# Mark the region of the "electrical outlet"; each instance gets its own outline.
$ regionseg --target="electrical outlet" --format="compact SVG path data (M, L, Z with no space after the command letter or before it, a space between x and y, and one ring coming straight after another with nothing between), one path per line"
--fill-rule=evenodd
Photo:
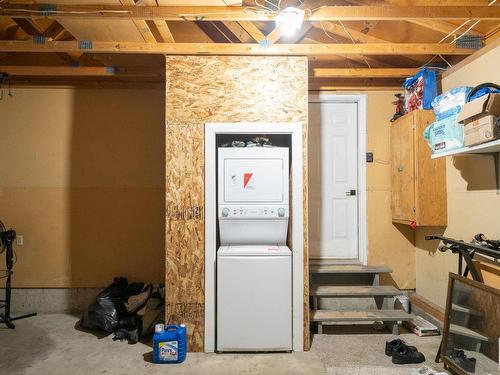
M23 246L24 244L24 235L17 235L16 238L16 244L19 246Z
M372 163L374 161L374 157L373 152L367 152L366 155L366 162L368 163Z

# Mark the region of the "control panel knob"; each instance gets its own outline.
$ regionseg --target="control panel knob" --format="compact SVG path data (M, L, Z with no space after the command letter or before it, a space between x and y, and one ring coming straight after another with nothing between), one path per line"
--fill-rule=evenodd
M222 215L223 217L227 217L229 213L229 209L228 208L224 208L222 211Z
M285 209L283 208L279 208L278 211L278 216L280 217L284 217L285 215Z

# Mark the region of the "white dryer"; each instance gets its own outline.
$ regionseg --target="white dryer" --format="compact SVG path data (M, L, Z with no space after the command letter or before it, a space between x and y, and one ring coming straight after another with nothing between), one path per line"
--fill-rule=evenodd
M289 213L289 149L280 147L267 148L218 148L218 206L219 228L221 246L217 253L217 351L285 351L292 350L292 261L290 249L286 247Z

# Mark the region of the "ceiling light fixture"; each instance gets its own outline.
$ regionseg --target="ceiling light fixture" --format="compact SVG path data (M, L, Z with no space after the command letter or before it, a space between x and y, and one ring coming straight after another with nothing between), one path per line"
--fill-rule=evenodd
M275 21L277 29L278 27L281 31L283 36L290 37L297 33L301 28L304 18L304 10L294 7L287 7L280 12L276 17Z

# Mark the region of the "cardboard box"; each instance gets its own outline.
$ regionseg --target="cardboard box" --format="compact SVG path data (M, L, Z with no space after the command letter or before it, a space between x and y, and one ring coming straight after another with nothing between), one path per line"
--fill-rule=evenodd
M464 125L465 143L466 146L470 146L494 140L500 137L500 126L499 117L491 115L486 115L488 116L481 117L475 120L471 121Z
M491 94L485 95L479 98L467 103L463 106L459 115L458 116L457 121L465 125L471 122L479 119L486 116L500 116L500 92L495 94Z
M460 113L457 118L457 122L464 124L464 138L466 147L494 140L500 137L500 133L498 117L500 116L500 93L491 94L490 93L465 104L462 108Z

